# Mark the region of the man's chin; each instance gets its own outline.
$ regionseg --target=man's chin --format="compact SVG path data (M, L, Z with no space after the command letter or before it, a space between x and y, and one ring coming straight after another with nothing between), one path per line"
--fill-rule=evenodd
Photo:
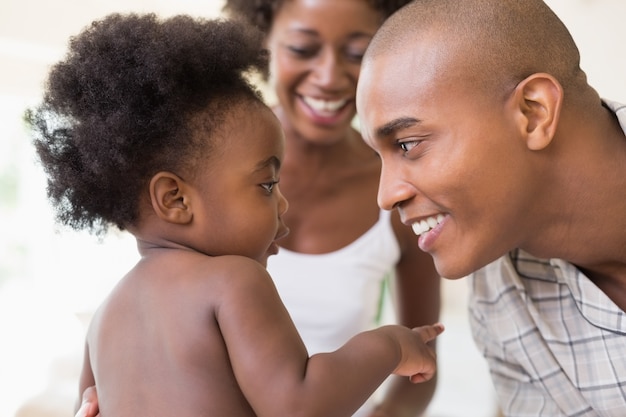
M435 267L438 273L442 278L450 280L456 280L461 279L466 277L479 268L474 269L460 265L452 265L443 261L444 260L438 260L439 257L433 256Z

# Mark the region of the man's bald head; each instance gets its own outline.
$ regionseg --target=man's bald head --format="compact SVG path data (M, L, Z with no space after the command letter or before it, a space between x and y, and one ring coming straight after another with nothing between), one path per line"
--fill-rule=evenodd
M423 40L430 43L427 47L437 48L440 55L448 57L458 64L464 78L484 83L494 88L512 86L533 73L546 72L558 79L565 89L582 74L579 68L579 52L567 28L542 0L415 0L388 18L370 44L363 62L364 66L380 54L391 53L400 54Z

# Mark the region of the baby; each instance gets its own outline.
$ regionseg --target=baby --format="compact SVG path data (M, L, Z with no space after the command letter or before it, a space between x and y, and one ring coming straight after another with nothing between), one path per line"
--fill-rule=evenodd
M68 56L51 69L42 105L27 112L27 120L34 131L37 154L48 176L48 195L62 224L100 234L112 226L135 235L141 260L127 273L97 311L88 330L79 393L96 384L101 416L350 416L391 373L410 377L413 382L427 381L435 373L435 355L428 343L444 330L440 324L411 329L400 326L386 326L359 334L336 351L309 356L265 269L267 258L279 250L275 242L289 231L280 218L289 207L278 186L284 143L280 124L245 75L264 64L267 56L259 52L262 35L231 21L194 19L185 15L162 19L152 14L114 14L94 23L71 40Z

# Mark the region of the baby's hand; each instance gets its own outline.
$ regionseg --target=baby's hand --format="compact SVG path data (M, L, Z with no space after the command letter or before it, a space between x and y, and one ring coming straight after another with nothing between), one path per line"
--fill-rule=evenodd
M402 350L402 359L400 363L393 373L402 376L409 376L410 381L414 383L424 382L430 379L434 376L436 369L436 356L435 349L428 344L444 331L444 326L439 323L432 325L428 325L415 328L410 332L409 337L398 339Z
M82 395L82 400L80 408L76 411L75 417L98 417L100 416L98 408L98 400L96 388L95 386L91 386L84 391Z

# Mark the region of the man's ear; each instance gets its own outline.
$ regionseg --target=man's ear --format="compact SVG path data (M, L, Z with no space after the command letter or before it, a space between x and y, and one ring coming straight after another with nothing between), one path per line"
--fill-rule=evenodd
M190 203L190 196L188 192L188 184L174 173L163 171L154 175L151 180L149 188L150 190L151 203L154 211L159 218L167 222L179 224L187 224L192 220L193 216Z
M559 121L563 98L563 89L560 83L552 76L546 73L535 73L525 79L518 84L514 93L515 106L520 116L522 133L526 139L527 147L531 150L541 150L546 148L551 142L556 132Z

